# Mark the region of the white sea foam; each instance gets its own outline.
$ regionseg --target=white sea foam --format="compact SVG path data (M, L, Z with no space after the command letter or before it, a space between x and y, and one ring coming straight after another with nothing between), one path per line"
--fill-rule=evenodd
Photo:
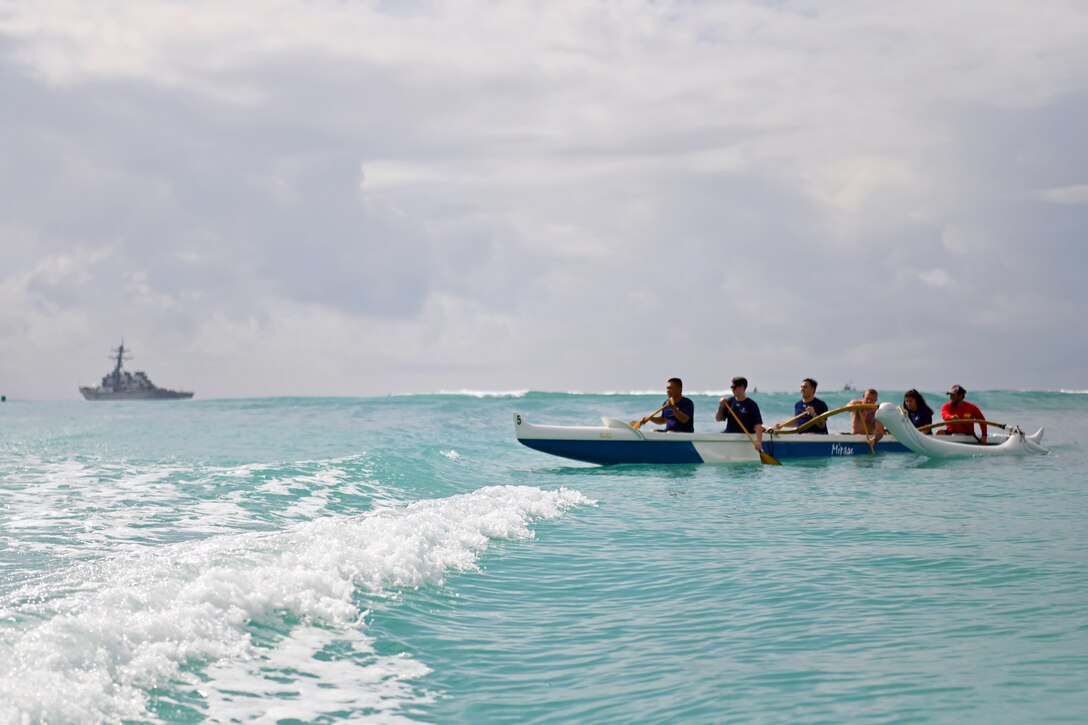
M455 391L439 391L438 395L463 396L481 398L523 398L531 391L527 390L499 391L489 391L464 389Z
M665 397L664 385L660 388L639 390L617 391L609 391L589 393L573 392L567 393L573 395L625 396L658 396ZM684 395L691 397L719 397L732 393L728 390L720 391L718 390L685 390Z
M91 459L48 462L37 460L3 466L14 471L6 478L6 515L0 521L0 535L11 535L11 545L16 551L41 553L55 558L72 557L82 558L211 535L278 525L287 520L308 520L328 513L332 497L358 497L378 506L400 503L374 475L367 455L322 460L218 466L189 467ZM282 496L287 505L268 506L268 501Z
M455 450L446 450L439 453L450 460L459 460L461 457L459 453Z
M0 722L95 722L148 718L148 690L199 693L201 711L216 720L255 718L254 702L266 691L299 691L281 716L311 721L325 712L365 711L393 719L408 700L424 698L411 683L427 669L412 658L377 657L367 636L362 599L426 585L441 585L449 572L472 570L492 539L531 539L533 520L559 517L568 508L590 502L577 491L501 486L351 517L328 518L297 524L280 532L219 535L202 541L168 545L69 568L55 576L0 597L6 625L0 632ZM327 668L348 668L354 677L336 676L334 691L318 693L322 671ZM335 648L332 658L326 645L333 640L350 646ZM299 651L308 653L304 662L296 662Z
M592 395L628 396L663 395L663 387L650 390L635 390L623 391L615 390L605 391L598 393L581 393L579 394Z
M368 712L368 721L409 722L409 718L397 717L396 708L410 702L421 703L434 700L428 693L414 691L413 683L431 671L427 666L406 655L382 656L375 654L372 640L360 630L332 630L323 627L300 625L273 647L260 648L258 657L223 659L206 668L203 674L207 680L191 687L206 703L205 715L211 722L251 722L312 721L320 713L343 712L364 709ZM327 656L332 650L339 654L334 658Z

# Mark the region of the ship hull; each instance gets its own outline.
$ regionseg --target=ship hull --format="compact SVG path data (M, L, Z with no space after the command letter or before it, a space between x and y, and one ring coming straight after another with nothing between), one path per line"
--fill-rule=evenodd
M154 400L192 399L194 392L176 391L162 389L130 391L103 391L98 388L80 387L79 390L85 400L92 401Z

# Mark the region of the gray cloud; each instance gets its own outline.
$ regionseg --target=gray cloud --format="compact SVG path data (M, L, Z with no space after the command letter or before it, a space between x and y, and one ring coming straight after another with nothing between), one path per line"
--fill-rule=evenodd
M984 13L935 3L804 5L746 2L711 6L630 1L618 9L559 3L546 9L512 2L500 13L423 4L393 8L289 3L266 9L146 3L107 17L78 2L14 4L0 23L0 238L6 263L0 277L1 388L21 397L64 397L101 372L101 354L123 334L143 352L149 371L208 395L357 394L464 388L626 389L652 387L665 375L682 374L694 389L714 388L739 371L767 390L812 374L829 384L930 385L1084 387L1086 348L1074 334L1085 301L1085 188L1088 15L1074 3L1041 15L1014 3L986 4Z

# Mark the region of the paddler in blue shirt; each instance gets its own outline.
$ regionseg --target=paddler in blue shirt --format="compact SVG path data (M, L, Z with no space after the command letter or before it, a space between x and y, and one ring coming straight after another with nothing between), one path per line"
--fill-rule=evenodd
M814 396L819 383L811 378L805 378L801 383L800 390L803 398L795 403L795 417L788 422L795 422L795 426L799 427L810 421L829 410L827 404ZM826 417L804 432L811 433L828 434ZM781 428L786 424L780 423L775 425L776 430Z
M718 409L715 417L716 421L727 421L724 433L754 433L756 438L756 448L761 451L764 431L761 414L758 404L752 399L746 396L748 381L743 375L732 378L731 385L732 397L724 397L720 399ZM731 409L735 416L729 414L727 408ZM738 419L743 426L743 430L738 423Z
M909 419L916 429L933 424L933 410L929 407L921 393L916 389L910 389L904 393L903 405L907 412ZM928 435L932 432L927 429L923 433Z
M639 421L631 421L631 427L639 428L649 422L659 425L665 424L664 430L654 432L694 432L694 403L682 395L683 380L674 377L667 380L666 391L668 398L658 411L643 418Z

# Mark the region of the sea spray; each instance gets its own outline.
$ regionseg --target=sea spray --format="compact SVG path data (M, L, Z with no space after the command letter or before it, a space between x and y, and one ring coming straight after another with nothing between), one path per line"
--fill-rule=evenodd
M254 641L254 627L262 628L262 636L283 639L299 626L347 630L364 627L365 599L427 585L441 585L449 571L472 571L492 539L520 540L533 537L532 520L556 518L570 507L590 502L578 492L566 489L551 491L522 486L495 486L456 496L374 511L359 516L329 517L292 526L280 532L231 534L80 564L0 598L0 608L7 616L0 644L0 721L88 722L146 718L148 690L178 681L194 685L205 668L262 657Z

